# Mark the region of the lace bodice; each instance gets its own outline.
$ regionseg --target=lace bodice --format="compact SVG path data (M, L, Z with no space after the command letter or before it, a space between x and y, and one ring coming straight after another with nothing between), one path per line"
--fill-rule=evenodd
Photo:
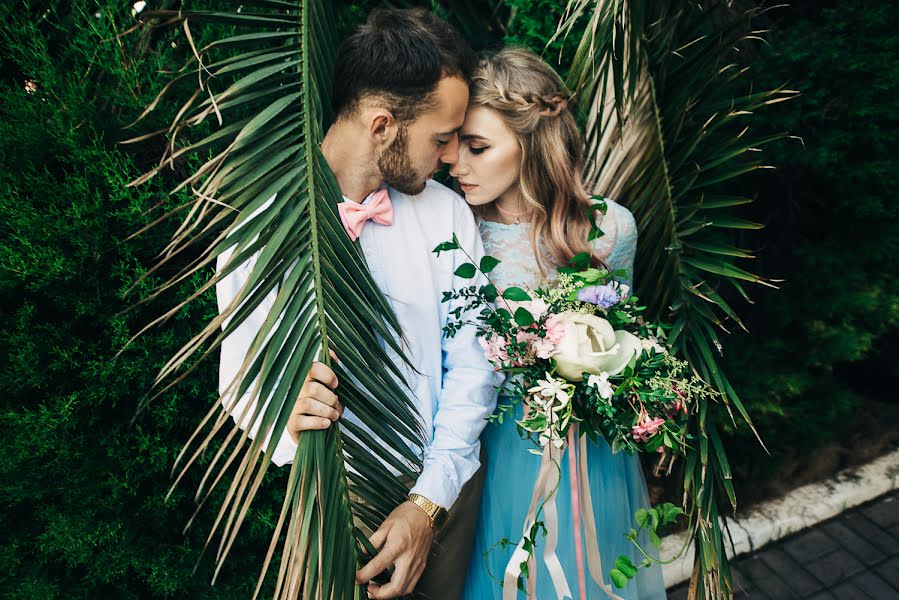
M501 289L514 285L527 289L533 289L545 284L532 249L530 238L530 223L506 224L478 219L478 222L487 254L502 261L490 274L491 280ZM624 269L628 275L622 282L631 285L633 278L633 268L637 239L636 225L630 210L608 199L606 214L599 217L598 223L604 234L594 242L594 251L605 259L613 270ZM555 269L546 271L550 279L555 273Z

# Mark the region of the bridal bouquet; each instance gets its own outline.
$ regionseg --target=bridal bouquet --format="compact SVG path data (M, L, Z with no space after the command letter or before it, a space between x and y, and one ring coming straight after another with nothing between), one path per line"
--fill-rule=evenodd
M519 433L539 446L530 451L549 457L559 457L567 444L573 457L578 441L604 439L614 452L659 453L659 467L683 454L690 440L686 432L687 418L699 399L718 394L703 381L691 373L687 363L670 354L664 344L669 328L643 320L637 297L615 279L624 274L591 267L589 254L577 255L567 267L561 268L554 286L527 291L515 286L500 290L492 283L444 292L444 301L461 298L465 305L456 309L444 332L451 338L462 325L474 325L487 358L497 369L510 374L499 393L511 401L498 407L491 420L498 422L515 418ZM647 528L651 542L660 546L657 530L684 512L669 503L636 512L637 529ZM520 548L528 550L512 560L522 559L518 575L527 575L537 532L547 529L536 518L540 511L533 506ZM500 261L487 255L479 261L461 265L455 275L472 279L479 271L487 277ZM609 576L618 588L638 572L627 556L619 556ZM587 484L581 508L587 518L587 541L592 517ZM436 247L435 253L460 249L455 238ZM535 490L534 501L546 503L554 489ZM638 530L632 529L627 535L636 545ZM462 314L478 314L474 322L463 319ZM644 567L655 560L645 553ZM593 579L601 578L590 563Z

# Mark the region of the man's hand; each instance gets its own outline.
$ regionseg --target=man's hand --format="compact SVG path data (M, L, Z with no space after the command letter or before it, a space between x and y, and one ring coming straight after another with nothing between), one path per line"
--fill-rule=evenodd
M294 442L298 442L300 432L310 430L317 430L326 429L343 414L344 408L332 390L337 388L338 380L333 370L323 363L315 362L308 373L304 384L300 392L287 425L287 429Z
M419 506L407 501L396 508L385 520L370 540L375 549L380 551L365 566L356 573L356 584L368 584L368 597L379 600L391 598L412 593L424 569L434 536L429 516ZM370 583L371 579L391 566L396 567L389 582L383 586Z

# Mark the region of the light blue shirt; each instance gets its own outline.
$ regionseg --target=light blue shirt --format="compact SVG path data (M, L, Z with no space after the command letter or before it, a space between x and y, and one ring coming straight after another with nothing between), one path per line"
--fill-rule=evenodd
M438 182L429 181L424 192L412 197L388 187L394 213L394 224L386 227L369 220L358 237L373 278L394 309L405 338L406 353L415 369L408 368L386 344L381 344L395 364L399 365L411 389L410 396L420 415L426 433L430 435L422 458L424 467L412 490L449 510L464 485L479 468L480 435L496 404L496 388L503 380L486 359L471 326L465 326L450 339L442 331L458 303L442 302L443 292L469 285L484 285L483 278L462 279L454 275L457 267L468 260L461 251L442 252L439 257L431 251L440 243L451 239L455 232L463 249L478 263L484 252L480 234L470 209L462 198ZM276 292L272 292L254 313L222 343L219 385L223 403L235 419L254 412L246 410L250 394L236 400L224 395L245 358L246 351L273 304ZM229 304L246 280L252 260L216 285L220 311ZM275 448L271 459L279 466L292 462L297 446L285 431ZM258 431L258 423L250 424L248 415L240 425L254 436ZM348 409L342 418L361 424ZM218 259L220 268L229 257L226 252Z

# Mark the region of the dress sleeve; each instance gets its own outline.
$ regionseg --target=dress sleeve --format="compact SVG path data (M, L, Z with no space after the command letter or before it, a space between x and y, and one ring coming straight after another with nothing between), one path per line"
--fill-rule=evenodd
M607 260L612 270L625 270L627 275L622 278L622 283L632 286L634 275L634 265L638 235L635 219L630 211L621 205L608 200L609 213L614 213L613 219L616 230L614 244Z

